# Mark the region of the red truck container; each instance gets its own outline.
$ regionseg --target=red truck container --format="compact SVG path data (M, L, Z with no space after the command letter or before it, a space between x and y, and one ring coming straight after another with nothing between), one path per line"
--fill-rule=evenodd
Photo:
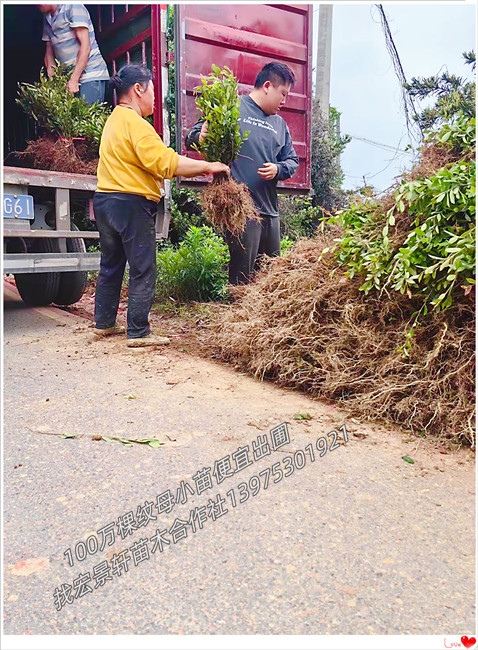
M220 12L217 5L186 4L176 6L176 73L177 77L176 124L182 143L187 132L200 116L195 106L193 89L201 83L201 75L210 74L212 62L220 67L227 65L239 80L239 94L247 94L252 90L257 74L266 62L274 61L287 64L295 74L296 84L290 93L281 114L288 124L296 151L300 160L299 168L292 178L279 184L279 188L303 191L310 189L310 130L312 86L312 5L226 5L221 5Z
M201 75L210 73L212 63L231 68L239 80L240 94L251 91L257 72L269 61L285 62L294 71L297 81L281 113L288 124L301 163L293 178L278 185L282 191L306 193L310 186L310 138L312 42L312 5L225 5L192 3L172 6L162 5L86 5L92 18L99 46L112 74L123 65L130 62L142 62L152 69L157 100L154 116L154 126L166 143L170 143L168 108L175 102L176 148L182 154L195 155L184 150L184 135L199 117L194 104L193 88L200 83ZM95 188L95 177L82 177L65 173L23 169L12 166L10 152L22 150L28 140L35 137L36 127L15 104L18 81L36 82L43 63L44 45L41 40L42 17L35 5L4 5L4 155L5 159L3 208L4 240L4 273L13 273L25 301L36 304L69 303L78 300L86 280L86 271L98 268L99 254L85 252L84 239L96 239L98 233L75 228L70 199L82 193L90 198ZM166 201L161 201L157 225L158 236L167 237L169 222L166 192ZM175 77L175 87L171 89L171 80Z

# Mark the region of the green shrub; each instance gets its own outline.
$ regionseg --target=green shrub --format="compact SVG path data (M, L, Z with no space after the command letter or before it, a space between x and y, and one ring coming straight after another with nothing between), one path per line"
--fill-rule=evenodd
M312 237L315 233L317 227L323 216L320 206L313 206L313 200L311 196L302 196L296 197L283 195L279 197L279 208L281 227L281 232L287 237L294 241L301 237Z
M208 123L208 134L204 142L198 147L207 161L220 161L229 166L236 158L243 142L247 138L248 132L241 136L239 123L240 101L238 94L238 83L232 71L226 65L223 70L212 64L212 71L207 77L203 76L201 85L195 88L196 98L196 105L200 110L204 118Z
M361 289L366 293L372 290L392 290L421 299L422 306L417 315L426 314L430 306L437 311L448 308L460 292L469 293L475 282L475 189L476 165L474 161L476 120L461 114L454 122L443 125L439 132L429 135L427 144L448 150L455 160L447 164L428 177L402 181L392 198L392 205L385 212L381 203L375 199L353 204L350 209L344 211L336 218L345 230L339 242L339 261L346 266L348 276L361 275L364 279Z
M171 201L171 218L169 230L169 238L172 244L177 244L183 240L188 232L191 226L200 227L207 224L199 203L199 197L197 191L177 185L173 182L171 185L172 192Z
M104 103L97 103L89 105L81 98L73 95L67 90L67 84L71 76L72 69L68 69L64 64L57 64L54 77L48 78L42 69L40 76L40 81L32 84L28 83L19 84L18 98L16 102L22 107L24 111L48 131L66 139L79 138L85 138L86 142L97 152L105 123L111 111L108 105Z
M227 274L225 268L229 258L228 248L220 237L208 226L198 227L192 226L184 239L177 248L169 247L157 252L157 272L156 295L158 300L163 302L172 299L178 302L222 300L226 297Z
M281 239L280 243L280 247L281 255L285 255L294 245L295 242L292 240L287 236L286 236Z

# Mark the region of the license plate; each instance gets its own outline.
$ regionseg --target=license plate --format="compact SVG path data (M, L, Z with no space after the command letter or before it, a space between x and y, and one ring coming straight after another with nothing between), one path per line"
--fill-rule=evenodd
M3 218L22 219L34 220L34 206L33 197L29 195L11 195L5 194L3 197Z

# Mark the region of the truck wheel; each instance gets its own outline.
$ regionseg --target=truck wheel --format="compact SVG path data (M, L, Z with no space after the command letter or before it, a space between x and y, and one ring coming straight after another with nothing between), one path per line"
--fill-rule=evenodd
M60 282L60 273L46 272L44 273L20 273L14 274L17 289L23 301L30 306L45 306L51 304L59 290ZM28 248L29 252L48 253L58 252L57 242L52 239L41 238L32 240Z
M59 305L70 305L80 300L84 292L87 282L88 275L86 271L72 271L70 272L64 272L60 273L60 279L59 288L53 302ZM67 251L71 252L86 253L86 247L83 239L79 238L67 239ZM72 230L77 230L76 226L72 224Z

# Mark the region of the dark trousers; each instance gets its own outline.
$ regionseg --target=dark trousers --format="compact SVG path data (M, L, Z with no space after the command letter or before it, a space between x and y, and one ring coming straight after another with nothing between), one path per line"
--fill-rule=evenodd
M260 263L260 257L264 254L272 257L280 255L280 221L278 216L274 217L261 215L263 220L259 222L250 220L247 221L245 230L239 238L227 233L226 238L230 250L229 283L235 285L248 283L253 273L258 267Z
M156 269L155 218L157 204L139 195L123 193L104 193L96 192L93 204L95 218L100 236L101 259L99 275L97 280L95 302L95 320L97 329L106 329L115 325L126 261L129 265L129 278L127 324L127 338L140 338L151 332L148 319L155 292Z

